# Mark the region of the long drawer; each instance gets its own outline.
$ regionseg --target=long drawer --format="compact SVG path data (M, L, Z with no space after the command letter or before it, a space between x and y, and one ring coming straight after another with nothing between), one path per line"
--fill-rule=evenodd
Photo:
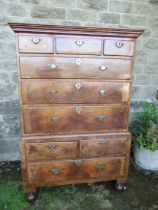
M103 158L100 158L96 159L85 159L58 161L48 162L32 163L28 163L27 166L27 173L28 181L30 184L32 183L40 185L49 184L54 184L58 181L59 182L70 181L82 179L86 180L87 179L113 179L120 178L124 175L125 159L123 158L115 158L109 159Z
M67 103L95 103L93 104L102 103L123 103L129 101L130 83L128 82L111 82L92 80L78 80L76 79L72 80L38 79L23 79L21 84L22 88L22 98L23 104L44 104Z
M78 57L61 57L33 56L20 56L20 70L21 78L94 78L117 79L131 79L132 61L131 59L109 58L108 57L102 58L92 58L86 57L88 58Z
M119 129L127 130L128 106L102 106L104 105L96 106L75 106L69 106L35 107L23 107L22 112L23 112L24 134L53 133L71 133L89 131L93 132L97 131L114 130L121 130Z

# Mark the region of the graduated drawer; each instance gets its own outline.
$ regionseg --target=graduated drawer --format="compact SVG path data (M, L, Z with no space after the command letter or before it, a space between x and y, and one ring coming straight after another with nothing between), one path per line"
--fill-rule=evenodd
M50 160L67 159L73 159L77 158L78 154L78 142L76 141L72 142L53 142L35 143L26 143L25 145L25 149L26 157L27 161L46 160Z
M134 41L128 40L118 39L118 38L116 39L108 39L104 40L104 55L116 55L129 56L133 56L134 48Z
M94 58L72 57L45 57L43 56L39 57L24 56L20 56L20 70L21 78L94 78L117 79L130 79L131 77L132 61L133 60L124 58L125 59L110 58L104 57L106 58Z
M115 158L109 159L103 158L99 158L97 159L90 159L58 161L48 162L32 163L28 163L27 166L27 171L28 183L40 184L41 186L47 184L54 184L58 182L63 182L79 180L94 179L113 179L120 178L124 175L125 159L123 158Z
M56 37L55 41L56 45L56 53L67 54L78 54L101 55L102 53L102 40L98 38L79 37L78 37L73 36L71 37Z
M130 83L128 82L111 82L92 80L80 80L74 79L68 80L38 79L22 79L21 83L22 87L22 98L23 104L42 104L69 103L95 103L93 104L100 103L121 103L129 101Z
M99 157L103 156L108 157L120 157L125 155L126 154L126 150L127 138L113 138L111 139L105 139L87 140L81 140L80 143L80 156L83 157L87 158L90 157Z
M128 110L128 106L105 106L101 105L95 106L83 106L55 106L49 107L51 106L45 107L23 107L22 111L23 115L24 131L25 134L34 134L41 133L45 134L48 133L71 133L89 131L93 132L97 131L114 130L122 130L122 129L126 130L127 128Z
M26 53L28 52L33 53L53 53L53 37L50 35L42 35L36 34L32 34L30 35L19 35L18 38L18 46L19 52Z

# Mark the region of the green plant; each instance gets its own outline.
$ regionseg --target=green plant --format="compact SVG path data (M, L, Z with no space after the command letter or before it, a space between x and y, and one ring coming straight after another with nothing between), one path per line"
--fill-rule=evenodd
M138 112L134 113L132 122L131 122L129 127L133 137L133 140L134 144L138 145L139 148L144 148L148 149L152 151L158 150L158 111L157 106L151 103L147 103L143 106L143 110L140 112Z

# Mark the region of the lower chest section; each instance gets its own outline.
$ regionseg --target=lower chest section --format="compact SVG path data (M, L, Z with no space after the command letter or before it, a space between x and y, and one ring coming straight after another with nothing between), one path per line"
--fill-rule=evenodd
M118 179L124 176L130 142L130 136L126 134L126 135L109 136L105 135L83 135L79 136L73 135L65 137L55 137L47 139L44 137L38 139L26 140L28 139L23 140L22 144L23 150L24 148L23 154L25 157L26 165L26 169L27 179L29 184L33 184L38 186L49 185L53 184L56 185L65 183L82 182L90 182L96 180L107 180Z

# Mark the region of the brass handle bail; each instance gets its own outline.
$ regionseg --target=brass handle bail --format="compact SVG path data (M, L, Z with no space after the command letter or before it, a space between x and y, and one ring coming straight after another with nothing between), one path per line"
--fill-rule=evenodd
M106 71L108 68L108 66L102 65L100 67L101 72L102 71Z
M118 42L115 44L117 48L119 48L123 47L124 43L120 42Z
M58 94L60 92L58 90L54 89L49 89L48 92L50 94Z
M101 141L100 143L101 145L105 145L109 143L106 141Z
M47 148L48 146L48 150L49 148L51 150L56 148L58 145L56 144L48 144Z
M96 168L97 171L103 171L107 168L103 165L97 165Z
M60 169L58 168L55 168L51 169L51 172L54 174L59 174L60 173Z
M41 40L37 37L33 37L32 40L32 41L34 44L38 44L40 41Z
M98 93L103 96L104 95L108 92L105 90L99 90Z
M95 117L97 118L96 119L99 121L103 121L106 117L105 115L99 115Z
M84 41L82 40L76 40L75 42L77 46L82 46L84 43Z
M50 121L55 123L59 122L60 118L56 117L52 117L51 119L50 117Z
M51 70L57 70L58 69L58 65L56 64L48 64L48 68Z

